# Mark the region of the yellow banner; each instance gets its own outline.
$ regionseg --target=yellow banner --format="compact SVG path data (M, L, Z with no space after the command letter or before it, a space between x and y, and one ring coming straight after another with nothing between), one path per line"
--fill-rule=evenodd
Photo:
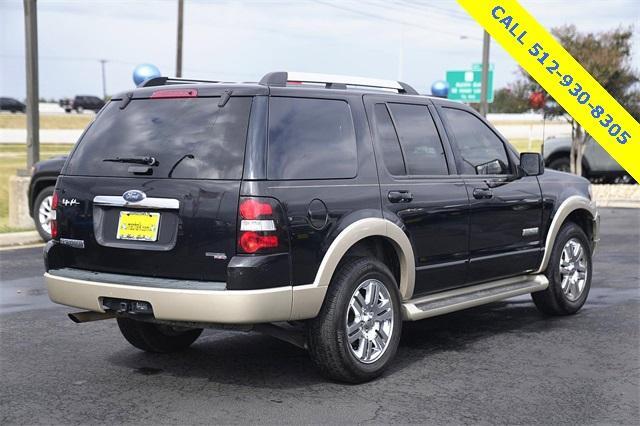
M554 38L546 29L542 26L515 0L457 0L462 6L518 63L637 181L640 182L640 125Z

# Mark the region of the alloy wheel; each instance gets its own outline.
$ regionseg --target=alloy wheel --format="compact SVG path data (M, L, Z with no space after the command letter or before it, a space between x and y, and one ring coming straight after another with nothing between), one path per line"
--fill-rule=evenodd
M392 301L388 289L377 279L368 279L360 284L354 292L351 298L347 312L345 323L349 349L356 359L367 364L375 362L383 355L388 347L393 331L393 324L394 318Z
M582 243L577 238L571 238L565 245L562 251L559 265L559 269L561 281L561 288L565 297L570 301L574 302L579 299L583 292L586 284L588 271L587 266L587 257Z
M51 233L51 222L54 213L51 207L52 205L52 198L54 198L50 195L43 199L39 207L38 212L38 220L41 227L43 231L50 235Z

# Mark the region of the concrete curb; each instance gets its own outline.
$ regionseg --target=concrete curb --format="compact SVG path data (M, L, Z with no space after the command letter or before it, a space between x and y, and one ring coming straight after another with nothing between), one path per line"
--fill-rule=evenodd
M24 232L0 233L0 247L19 246L23 245L27 245L36 243L40 243L43 241L37 231L28 231Z
M592 186L593 190L593 196L596 202L599 207L630 208L640 208L640 185L635 184L631 185L622 185L598 184Z

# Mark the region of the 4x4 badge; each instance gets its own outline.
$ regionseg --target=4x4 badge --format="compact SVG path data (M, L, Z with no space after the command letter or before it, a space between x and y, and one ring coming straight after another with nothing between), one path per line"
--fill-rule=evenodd
M80 203L74 198L70 200L63 198L60 203L64 206L70 206L79 205Z

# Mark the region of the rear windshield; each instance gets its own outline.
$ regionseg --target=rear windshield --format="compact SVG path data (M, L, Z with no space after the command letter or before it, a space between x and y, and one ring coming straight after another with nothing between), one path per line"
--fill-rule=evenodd
M151 173L146 177L161 178L240 179L242 175L244 154L251 101L249 97L231 98L222 109L218 107L219 97L205 98L169 99L144 99L131 101L125 109L120 109L121 101L110 102L87 131L73 153L63 174L68 175L131 177L140 176L132 171L145 165L128 162L124 163L105 160L153 157L157 163L150 167Z

